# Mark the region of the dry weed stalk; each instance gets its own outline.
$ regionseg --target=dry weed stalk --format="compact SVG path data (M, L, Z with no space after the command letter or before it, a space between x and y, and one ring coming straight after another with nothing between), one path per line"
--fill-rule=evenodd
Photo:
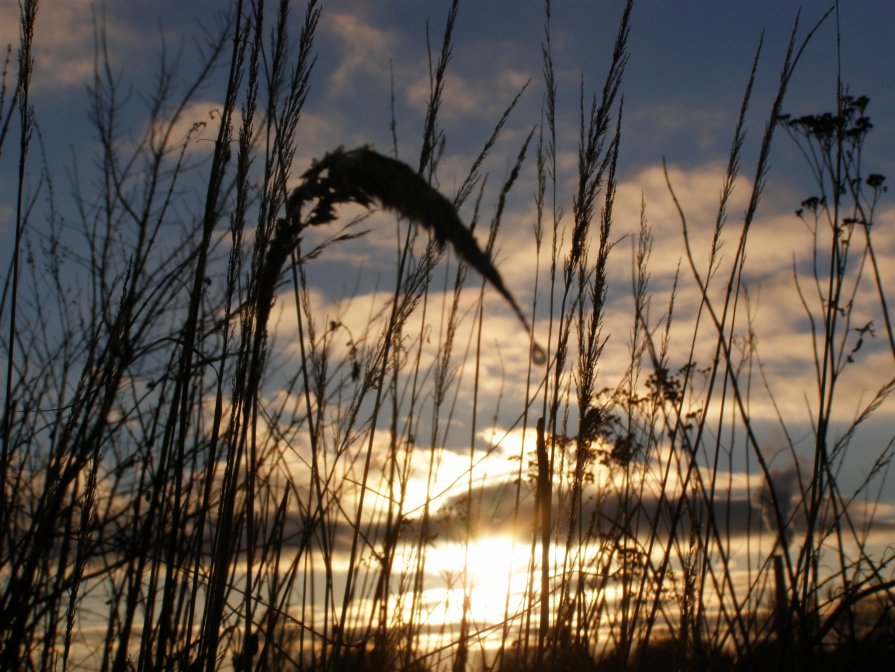
M286 203L286 219L279 220L276 232L270 243L258 295L259 326L265 328L281 269L298 242L302 230L307 226L326 224L336 219L335 205L355 203L368 208L378 201L382 207L426 228L433 233L440 249L450 243L457 255L482 275L505 299L532 339L532 359L538 365L546 363L545 351L534 341L532 327L487 254L479 247L471 231L461 221L453 204L410 167L400 161L382 155L367 146L346 151L340 148L328 153L304 173L301 184L292 191ZM316 201L307 217L303 220L301 212L304 205L312 200Z

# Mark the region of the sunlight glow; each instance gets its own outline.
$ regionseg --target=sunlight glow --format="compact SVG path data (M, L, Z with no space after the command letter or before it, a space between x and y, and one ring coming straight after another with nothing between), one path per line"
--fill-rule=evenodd
M526 588L529 548L507 536L498 536L471 540L467 551L462 543L446 543L437 545L429 551L426 564L429 573L440 575L444 584L426 591L426 601L432 609L430 617L438 622L458 623L463 616L464 564L468 564L466 578L470 595L469 619L480 624L501 622L507 609L511 615L519 608Z

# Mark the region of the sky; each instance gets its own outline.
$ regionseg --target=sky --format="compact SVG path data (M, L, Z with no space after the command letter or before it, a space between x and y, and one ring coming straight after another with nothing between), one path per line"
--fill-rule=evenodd
M663 160L701 251L714 220L724 169L746 83L759 42L763 43L749 112L741 178L730 205L730 254L753 180L761 135L775 94L782 60L797 16L799 42L829 8L828 2L779 0L732 2L643 0L634 4L627 67L621 88L624 104L613 260L606 328L611 340L600 375L608 382L622 375L630 323L630 267L632 236L639 224L642 202L654 235L651 286L656 293L653 319L660 319L683 254L680 220L665 184ZM111 61L126 101L121 126L137 134L146 122L145 97L153 85L161 44L171 58L180 53L178 71L185 78L194 69L196 41L217 24L229 3L200 0L42 0L37 25L32 101L62 205L74 173L89 182L96 148L86 109L94 67L95 20L104 15ZM323 3L311 90L300 125L296 175L329 149L369 144L385 154L391 152L391 87L393 83L398 156L415 165L429 88L427 36L437 54L449 2L382 0L374 2L331 0ZM524 138L540 121L543 102L541 47L544 34L544 4L528 0L487 0L461 3L441 119L447 150L438 175L438 188L451 195L508 103L528 83L487 166L494 186L504 179ZM747 282L758 344L779 407L798 434L810 431L809 397L814 384L809 330L793 281L794 258L801 278L807 278L811 238L793 213L814 188L799 149L784 133L776 134L767 186L750 239ZM895 7L889 0L843 0L839 10L839 52L834 14L822 24L800 58L783 110L796 116L834 110L837 70L851 93L870 97L867 113L875 124L864 155L865 173L895 174L895 48L891 40ZM577 153L579 90L589 97L601 88L623 6L622 2L557 0L552 6L551 37L558 89L558 191L563 203L572 203ZM393 279L394 239L386 236L342 247L310 271L320 311L340 318L355 334L363 331L372 307L383 305ZM495 421L493 435L516 432L521 399L513 390L528 368L527 338L499 297L492 291L485 299L489 318L482 388L484 415ZM532 170L526 171L515 189L495 260L509 288L525 307L533 300ZM895 375L881 326L857 358L853 373L843 378L840 422L847 422L876 389ZM14 224L16 154L9 144L0 158L0 234L8 251ZM895 282L895 209L884 199L873 234L884 282ZM183 127L202 120L212 129L226 71L222 68L197 96ZM674 335L684 340L694 317L696 289L685 280L679 285ZM895 408L889 400L861 439L872 444L890 440ZM0 2L0 44L17 44L17 2ZM753 411L765 424L769 442L780 441L772 406L756 401ZM843 482L857 484L868 467L867 450L843 472ZM856 309L860 318L879 319L866 286ZM210 151L211 130L188 149L198 161ZM288 332L274 328L273 336L288 362ZM451 439L459 450L468 435L458 431ZM882 498L895 506L895 491L888 485ZM534 329L543 339L548 322L538 319ZM754 495L737 485L744 507ZM465 467L447 467L446 483ZM458 423L470 413L461 401ZM488 430L478 436L487 446Z
M680 223L660 170L664 159L691 226L703 231L712 224L729 147L752 61L764 36L752 101L747 115L741 184L734 193L731 221L741 217L754 174L759 142L775 91L784 53L797 16L799 42L830 7L825 2L645 2L634 3L628 63L621 90L624 97L619 193L614 238L618 241L608 321L613 343L624 346L630 302L630 234L637 230L642 196L653 232L652 287L667 293L682 254ZM87 93L94 67L94 21L104 16L113 72L120 80L125 112L119 122L125 138L146 124L146 98L156 75L161 45L186 79L196 58L196 44L221 21L227 3L43 1L37 25L33 104L51 164L57 169L57 198L64 198L73 173L85 179L96 151L87 113ZM300 127L296 174L331 148L365 144L390 152L391 83L393 79L399 157L413 164L418 153L428 90L427 32L434 53L439 49L448 2L360 2L335 0L324 3L311 90ZM542 107L541 44L545 28L542 3L494 1L461 4L440 123L448 147L438 175L438 188L451 194L508 103L529 82L488 165L494 185L504 177L525 136L539 121ZM803 414L811 367L805 347L806 321L800 318L791 267L794 253L805 251L804 229L791 214L814 189L796 144L780 132L775 139L767 186L749 248L750 282L764 361L788 383L797 375L802 385L785 385L777 393L792 413ZM556 2L551 15L551 37L558 89L559 199L569 204L574 191L580 87L588 97L601 88L623 5L619 2ZM842 79L853 93L870 97L868 113L875 125L864 156L865 172L895 173L895 89L888 85L895 73L890 34L895 8L888 2L843 2L839 11ZM345 304L359 283L389 292L392 239L386 235L332 251L329 262L311 270L324 305ZM799 61L784 109L795 116L834 109L837 64L835 14L820 27ZM523 172L495 258L508 285L524 305L532 298L532 174ZM223 67L185 115L184 134L194 120L208 123L204 135L188 151L200 158L209 154ZM0 225L7 236L12 228L15 156L7 150L0 175ZM3 3L0 42L14 42L16 2ZM503 354L504 378L528 364L521 347ZM514 332L512 317L491 294L496 330ZM883 263L895 250L889 227L877 227L876 240ZM693 293L678 301L678 323L685 334ZM368 316L367 309L353 309L358 328ZM847 392L859 397L865 384L858 379ZM872 355L884 359L886 350L879 348Z

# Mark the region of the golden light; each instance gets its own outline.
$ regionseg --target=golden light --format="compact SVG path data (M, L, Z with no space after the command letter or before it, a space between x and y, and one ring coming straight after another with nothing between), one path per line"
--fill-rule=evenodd
M525 594L528 574L529 548L524 544L507 536L495 536L470 540L468 548L462 543L451 542L437 545L429 551L426 566L430 574L438 574L444 581L443 587L432 590L431 599L444 606L443 617L449 622L458 623L463 615L464 590L469 590L470 598L468 619L480 624L488 624L502 621L507 611L512 614L519 609Z

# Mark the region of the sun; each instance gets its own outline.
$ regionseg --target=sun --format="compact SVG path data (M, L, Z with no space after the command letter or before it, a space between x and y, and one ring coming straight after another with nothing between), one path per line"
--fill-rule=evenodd
M470 540L468 547L458 542L443 543L430 550L427 560L427 570L431 573L437 573L445 580L444 595L458 621L462 614L464 588L468 586L470 593L469 616L477 622L484 624L502 621L507 610L511 616L523 604L528 578L530 549L524 544L510 536L489 536Z

